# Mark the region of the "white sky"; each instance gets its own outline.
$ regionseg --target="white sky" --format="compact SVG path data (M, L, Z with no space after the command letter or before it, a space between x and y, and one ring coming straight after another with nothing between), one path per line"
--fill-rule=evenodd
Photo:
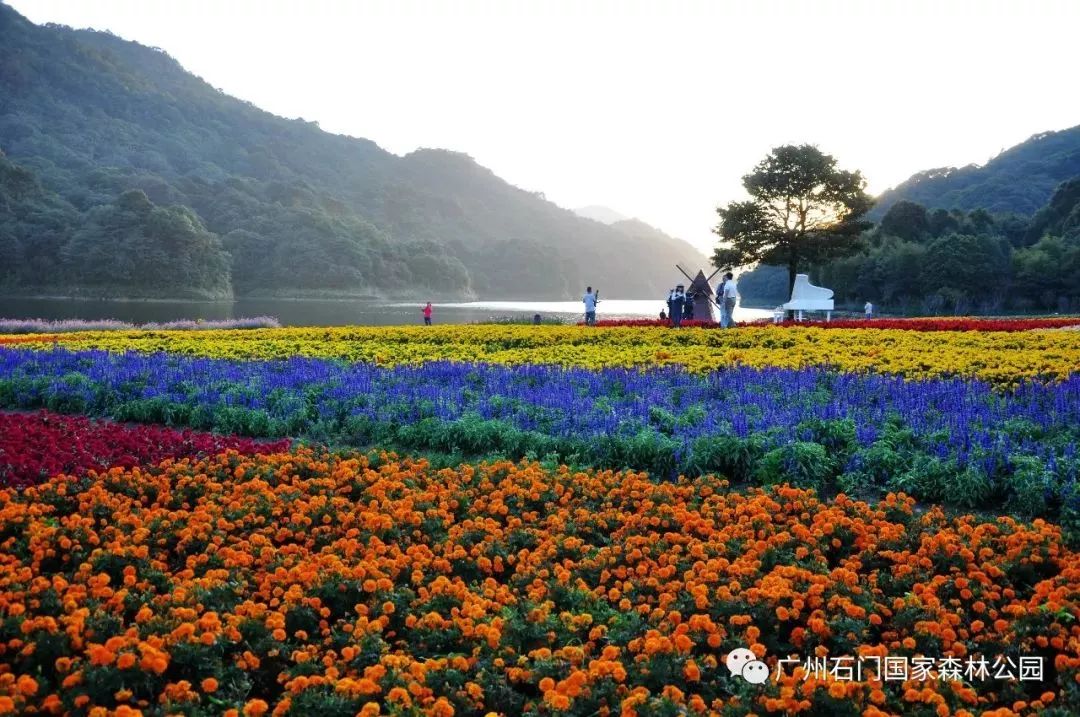
M164 50L216 87L280 115L318 121L325 130L369 138L398 155L420 147L443 147L467 153L505 179L569 208L597 203L646 221L706 249L712 246L716 204L742 197L740 178L775 145L809 142L838 157L843 167L862 170L875 194L928 167L980 163L1037 132L1080 125L1076 33L1080 25L1080 1L834 0L720 2L399 0L380 2L310 0L3 0L34 21L102 29Z

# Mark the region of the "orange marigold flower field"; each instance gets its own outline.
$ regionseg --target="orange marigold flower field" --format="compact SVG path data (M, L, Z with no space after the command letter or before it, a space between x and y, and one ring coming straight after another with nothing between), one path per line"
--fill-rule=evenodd
M501 462L441 470L392 456L350 457L306 450L248 458L235 453L77 477L57 477L22 492L0 491L0 712L59 714L401 715L696 714L960 715L1073 714L1080 701L1080 563L1050 523L948 516L895 493L875 505L786 487L735 493L718 477L660 484L639 473L587 472ZM975 654L989 660L1039 657L1046 666L1042 679L889 679L878 670L848 680L783 663L837 656L965 659ZM758 685L729 674L724 656L745 647L780 677Z

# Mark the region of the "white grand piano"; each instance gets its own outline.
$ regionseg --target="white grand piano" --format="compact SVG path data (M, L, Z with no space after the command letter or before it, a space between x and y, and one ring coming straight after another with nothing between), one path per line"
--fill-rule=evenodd
M797 321L803 321L803 311L826 311L826 321L831 320L831 313L834 309L833 290L811 285L807 274L797 274L790 299L790 300L777 309L778 320L783 318L783 312L790 311L797 311Z

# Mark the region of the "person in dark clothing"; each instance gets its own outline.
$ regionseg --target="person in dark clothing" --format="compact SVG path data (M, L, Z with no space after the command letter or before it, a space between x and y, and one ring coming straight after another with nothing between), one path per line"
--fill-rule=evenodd
M686 301L686 297L683 285L678 285L673 292L671 299L671 314L673 328L680 328Z

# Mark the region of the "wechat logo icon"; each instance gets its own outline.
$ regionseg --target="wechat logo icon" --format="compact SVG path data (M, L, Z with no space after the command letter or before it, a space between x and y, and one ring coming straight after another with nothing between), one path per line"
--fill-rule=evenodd
M762 684L768 680L769 669L765 663L758 659L753 652L745 648L738 648L728 654L725 663L730 673L741 677L752 684Z

